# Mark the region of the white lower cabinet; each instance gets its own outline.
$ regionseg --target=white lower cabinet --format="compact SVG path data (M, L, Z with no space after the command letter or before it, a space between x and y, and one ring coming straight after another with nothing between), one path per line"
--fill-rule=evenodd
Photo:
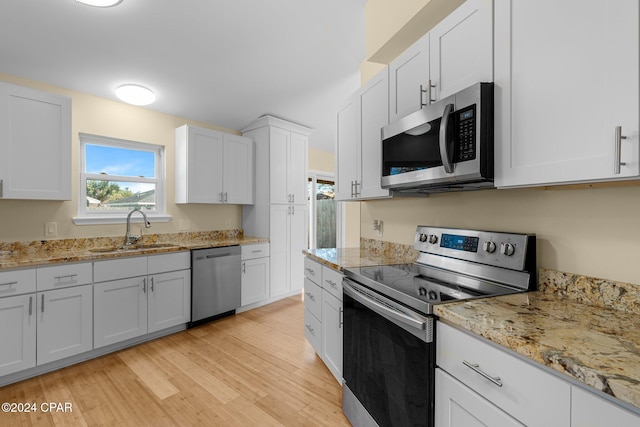
M317 353L340 384L342 383L343 339L343 331L342 274L309 258L305 258L304 263L305 278L304 283L304 301L305 307L304 316L305 328L304 332L307 339L312 345Z
M36 298L37 330L37 364L39 365L82 353L93 349L93 287L90 283L86 285L71 287L38 293Z
M274 205L270 209L270 294L271 298L286 295L292 295L301 289L303 285L304 256L302 252L306 247L307 215L308 211L306 205Z
M190 322L190 252L177 253L95 262L94 268L94 343L96 348L112 344L177 325ZM117 278L132 273L145 273L134 277ZM163 272L161 270L176 270Z
M435 408L435 427L482 427L486 426L497 427L514 427L523 425L460 382L437 367L435 379Z
M625 409L581 387L573 385L559 377L538 367L535 362L524 360L457 328L437 322L437 356L435 410L435 427L512 426L604 427L613 426L629 427L640 425L640 416Z
M263 243L252 245L243 245L241 248L241 264L242 268L241 283L241 306L245 306L267 300L269 297L269 281L270 271L269 266L270 262L269 253L269 243Z
M571 427L606 427L610 426L621 427L635 427L640 426L640 415L634 414L602 398L579 387L572 386L571 421Z
M0 376L6 375L36 366L36 342L35 293L23 295L0 298L0 342ZM33 286L35 291L35 280Z

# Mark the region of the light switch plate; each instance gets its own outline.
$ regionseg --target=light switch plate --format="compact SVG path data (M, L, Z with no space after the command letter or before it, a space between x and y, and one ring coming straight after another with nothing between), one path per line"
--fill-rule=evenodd
M45 225L45 236L48 237L56 237L57 235L57 222L47 222Z

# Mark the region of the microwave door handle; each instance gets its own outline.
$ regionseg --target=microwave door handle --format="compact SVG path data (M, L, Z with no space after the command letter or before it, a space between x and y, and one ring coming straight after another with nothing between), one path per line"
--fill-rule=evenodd
M448 142L448 138L447 131L450 118L454 108L454 104L447 104L444 109L441 121L439 133L439 141L440 153L443 165L445 172L450 174L453 173L453 166L450 158L449 157Z

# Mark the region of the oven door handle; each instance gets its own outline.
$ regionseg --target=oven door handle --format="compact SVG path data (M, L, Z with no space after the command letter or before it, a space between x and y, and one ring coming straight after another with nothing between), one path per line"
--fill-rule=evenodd
M344 277L343 281L345 282L346 286L344 286L343 291L352 298L380 315L387 317L402 323L410 327L421 330L425 330L427 326L427 322L417 317L419 316L414 317L394 309L376 301L368 296L354 286L354 282Z
M449 151L448 130L450 118L454 108L454 104L447 104L444 109L440 126L439 137L439 142L440 154L443 165L445 172L450 174L453 173L453 167L451 159L449 157Z

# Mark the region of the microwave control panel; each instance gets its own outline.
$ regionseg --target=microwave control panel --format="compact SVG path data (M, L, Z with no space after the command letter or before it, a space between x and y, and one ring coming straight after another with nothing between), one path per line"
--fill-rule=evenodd
M475 142L476 130L476 123L475 104L462 110L456 111L456 121L458 130L457 139L457 148L455 155L456 162L460 162L472 160L476 159L476 146Z

